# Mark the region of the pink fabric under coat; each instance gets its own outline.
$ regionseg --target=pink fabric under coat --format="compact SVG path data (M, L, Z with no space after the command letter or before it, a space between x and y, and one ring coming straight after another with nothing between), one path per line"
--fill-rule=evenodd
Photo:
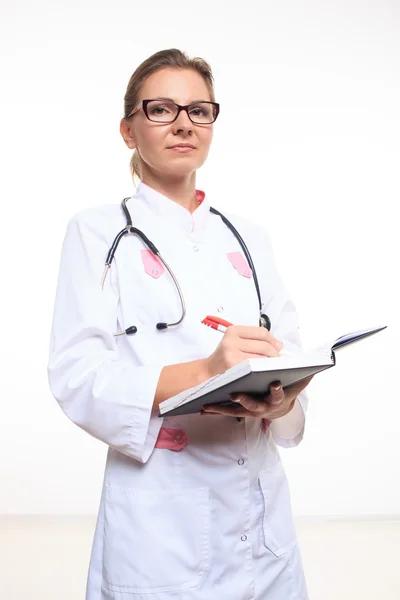
M156 256L153 253L150 249L142 249L141 254L143 265L146 273L150 275L154 278L158 278L165 272L164 266L160 259Z
M175 451L180 451L188 444L188 440L185 432L181 429L162 427L160 430L155 446L156 448L167 449ZM267 419L263 419L262 424L263 431L266 432L271 422Z
M247 262L242 252L239 251L227 253L228 258L239 274L245 277L250 278L252 277L252 271Z
M180 429L161 427L155 446L156 448L160 448L178 451L182 450L188 443L187 437L184 431Z

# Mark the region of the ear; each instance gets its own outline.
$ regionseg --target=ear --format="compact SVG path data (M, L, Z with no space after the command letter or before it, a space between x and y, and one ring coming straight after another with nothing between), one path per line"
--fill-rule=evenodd
M136 143L132 129L128 121L123 118L122 117L120 124L120 132L126 144L129 149L133 149L136 147Z

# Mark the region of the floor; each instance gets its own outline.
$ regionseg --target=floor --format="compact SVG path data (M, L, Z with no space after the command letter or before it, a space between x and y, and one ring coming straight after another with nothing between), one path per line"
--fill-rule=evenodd
M375 600L380 597L389 600L400 600L400 520L381 520L353 521L314 519L298 519L296 523L311 600ZM84 600L86 575L95 522L94 518L20 517L4 517L0 518L0 547L1 599L10 600Z

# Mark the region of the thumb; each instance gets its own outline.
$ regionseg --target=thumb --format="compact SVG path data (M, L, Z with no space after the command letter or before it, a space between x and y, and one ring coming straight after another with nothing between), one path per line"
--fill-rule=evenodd
M269 403L272 405L276 405L283 401L284 395L284 394L282 386L280 382L275 382L270 385L270 394Z

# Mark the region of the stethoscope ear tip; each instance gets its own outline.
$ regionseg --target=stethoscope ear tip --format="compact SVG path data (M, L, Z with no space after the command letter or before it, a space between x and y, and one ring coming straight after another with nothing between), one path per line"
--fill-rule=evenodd
M159 322L161 323L157 323L156 326L157 330L164 330L168 328L168 324L163 322Z
M130 327L124 331L128 335L133 334L137 332L137 328L136 326L132 326Z

